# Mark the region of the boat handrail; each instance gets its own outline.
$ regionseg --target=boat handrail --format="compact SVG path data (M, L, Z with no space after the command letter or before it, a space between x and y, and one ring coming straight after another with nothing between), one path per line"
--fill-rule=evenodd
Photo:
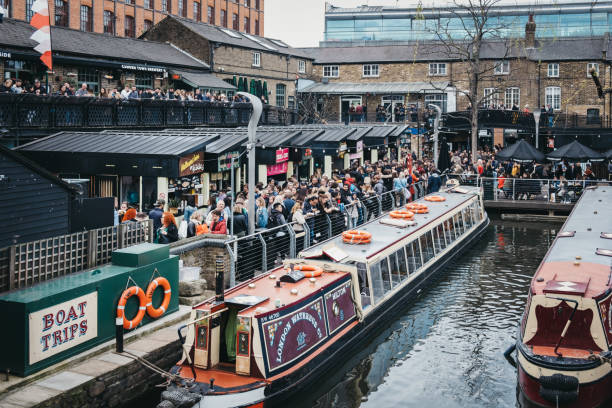
M216 311L212 313L186 323L186 324L182 326L185 327L196 323L206 319L210 318L226 311L230 309L228 308L227 307L220 310Z

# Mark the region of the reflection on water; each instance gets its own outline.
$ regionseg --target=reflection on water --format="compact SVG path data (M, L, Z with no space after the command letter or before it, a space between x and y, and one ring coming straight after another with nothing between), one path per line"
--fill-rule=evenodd
M526 227L515 223L493 222L480 241L447 268L441 280L427 290L394 321L342 366L322 377L319 382L295 395L285 405L293 408L312 407L337 407L341 408L364 407L380 408L400 406L405 407L515 407L516 372L505 360L502 353L515 340L516 330L524 305L530 280L553 239L559 225L530 224Z

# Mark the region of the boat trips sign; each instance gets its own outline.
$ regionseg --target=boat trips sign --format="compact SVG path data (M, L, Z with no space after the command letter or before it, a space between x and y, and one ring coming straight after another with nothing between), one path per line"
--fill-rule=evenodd
M29 365L43 360L92 339L97 336L97 309L98 295L96 291L76 298L29 314Z

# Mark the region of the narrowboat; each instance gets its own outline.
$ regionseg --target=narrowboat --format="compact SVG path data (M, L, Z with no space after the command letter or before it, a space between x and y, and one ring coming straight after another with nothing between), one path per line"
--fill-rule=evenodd
M452 187L411 204L409 209L388 213L360 226L358 231L350 231L309 248L293 259L286 259L278 268L241 283L194 307L188 323L183 326L181 340L184 346L183 358L170 371L179 378L183 389L199 395L201 399L192 406L209 408L244 407L262 407L281 402L290 395L326 373L381 327L383 322L403 310L450 260L459 255L482 234L489 222L483 206L481 189L474 187Z
M612 338L612 281L612 205L612 186L593 186L585 189L537 270L531 282L526 307L519 326L516 344L519 401L527 402L531 405L547 407L599 407L612 398L612 367L610 363Z

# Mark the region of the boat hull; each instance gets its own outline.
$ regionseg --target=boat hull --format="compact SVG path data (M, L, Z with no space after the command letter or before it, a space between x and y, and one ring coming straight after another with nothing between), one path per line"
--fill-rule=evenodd
M464 240L420 274L411 284L386 301L385 307L378 312L366 315L363 321L357 324L341 337L330 344L320 353L298 370L274 380L264 387L264 397L247 402L242 399L243 403L236 406L240 407L263 407L276 406L284 401L297 391L306 387L317 380L331 367L343 362L344 357L357 347L378 333L385 323L404 310L406 305L413 301L423 289L427 287L449 262L458 257L482 235L489 224L489 220L485 212L485 219ZM233 405L220 405L222 396L206 395L196 407L230 407Z

